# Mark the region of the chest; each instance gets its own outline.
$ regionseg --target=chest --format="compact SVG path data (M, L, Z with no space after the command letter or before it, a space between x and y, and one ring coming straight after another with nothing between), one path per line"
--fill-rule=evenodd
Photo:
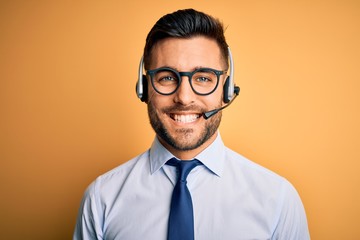
M243 186L235 181L231 184L224 178L210 176L189 176L188 183L188 187L191 193L193 202L194 209L195 239L203 240L222 239L270 239L273 232L273 221L275 213L275 209L271 199L265 199L257 197L257 193L252 190L249 186ZM174 185L169 179L160 181L160 179L153 182L149 180L139 184L123 184L122 189L112 202L104 205L104 224L103 228L105 239L152 239L157 240L166 239L168 219L170 207L171 196Z

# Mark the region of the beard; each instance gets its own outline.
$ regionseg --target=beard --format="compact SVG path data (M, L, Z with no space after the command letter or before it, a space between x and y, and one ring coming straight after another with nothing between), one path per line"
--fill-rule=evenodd
M221 121L222 113L220 112L211 117L210 119L206 120L205 125L200 125L203 126L198 135L193 135L196 134L195 129L191 128L180 128L175 130L175 134L171 134L170 129L167 129L165 125L161 120L154 106L150 100L148 103L148 114L151 125L158 137L159 137L174 149L182 151L187 151L195 149L199 147L209 140L216 132L219 126ZM194 107L184 107L180 105L176 105L171 107L160 109L160 113L166 113L174 111L178 111L195 110L202 113L208 110L201 109ZM221 104L218 105L221 106Z

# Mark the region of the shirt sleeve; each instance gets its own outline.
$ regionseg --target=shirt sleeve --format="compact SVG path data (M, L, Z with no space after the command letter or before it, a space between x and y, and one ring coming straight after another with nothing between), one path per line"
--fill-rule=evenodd
M273 237L272 239L277 240L309 240L310 238L306 216L304 208L301 200L297 192L293 186L289 182L285 182L284 188L283 192L282 203L279 210L279 216Z
M100 205L96 196L96 189L97 183L96 181L90 185L85 192L82 200L77 218L77 220L73 237L73 240L99 240L103 239L101 218L98 216L101 211L99 208Z

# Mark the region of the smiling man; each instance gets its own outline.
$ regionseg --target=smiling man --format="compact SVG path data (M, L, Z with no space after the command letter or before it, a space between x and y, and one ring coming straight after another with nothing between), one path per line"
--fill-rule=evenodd
M310 238L304 208L296 191L288 181L274 173L254 163L224 146L218 130L221 120L221 109L229 105L239 92L239 88L234 85L231 66L233 62L229 48L225 40L223 26L218 20L206 14L187 8L164 16L153 27L147 37L137 85L137 93L140 99L147 103L150 122L156 134L153 144L149 150L120 166L97 178L88 188L82 201L74 234L74 239L194 240L270 239L305 240Z

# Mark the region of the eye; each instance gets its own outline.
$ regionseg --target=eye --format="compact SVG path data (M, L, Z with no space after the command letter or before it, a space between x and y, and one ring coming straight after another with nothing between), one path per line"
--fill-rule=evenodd
M198 76L195 80L198 82L203 82L204 83L212 81L213 80L205 76Z
M172 76L166 76L159 78L158 81L161 82L167 82L176 81L176 78Z
M205 85L211 84L217 80L216 74L213 74L215 73L211 71L201 70L197 72L193 75L193 82L196 84L207 84Z
M168 85L177 84L178 80L178 78L174 72L168 71L160 71L155 74L155 80L157 84L164 85Z

